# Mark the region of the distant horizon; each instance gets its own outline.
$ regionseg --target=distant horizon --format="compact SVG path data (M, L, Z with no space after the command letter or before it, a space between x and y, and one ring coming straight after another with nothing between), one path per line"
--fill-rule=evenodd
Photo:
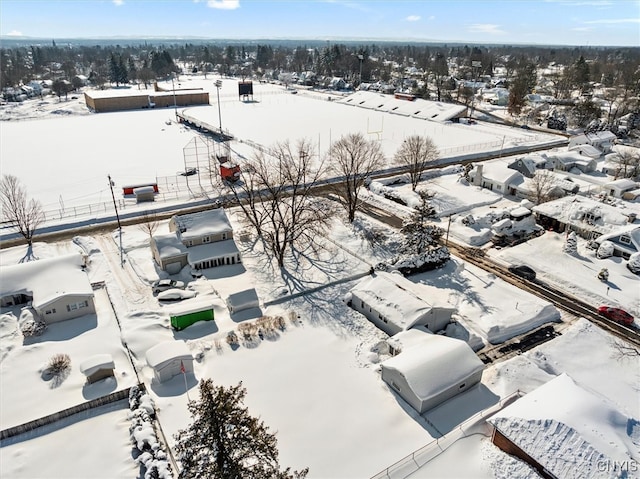
M430 1L342 0L282 0L276 1L238 0L0 0L0 37L3 41L56 40L106 40L123 39L225 41L310 41L391 42L449 44L610 47L640 47L640 0L522 0L514 1L434 0Z
M507 42L484 42L476 41L423 39L419 38L386 38L364 37L279 37L231 38L196 36L138 36L134 35L126 36L100 36L78 37L49 37L15 36L0 35L0 42L23 43L35 42L40 43L64 42L85 43L105 42L112 43L124 41L133 42L154 42L163 43L187 41L195 41L203 43L267 43L271 42L284 43L300 42L313 44L334 42L339 43L373 44L378 43L385 43L418 44L444 46L460 46L464 45L487 46L537 47L558 48L586 48L603 49L626 48L640 48L640 46L593 44L589 45L567 44Z

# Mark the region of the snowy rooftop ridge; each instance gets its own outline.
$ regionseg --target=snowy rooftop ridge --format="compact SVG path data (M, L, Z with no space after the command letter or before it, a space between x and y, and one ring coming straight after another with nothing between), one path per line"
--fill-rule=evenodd
M215 209L181 215L176 215L171 220L175 223L176 229L180 231L179 237L184 241L193 238L200 238L205 235L212 234L212 235L219 234L226 232L232 232L232 226L223 208L217 208Z
M87 275L84 269L84 260L83 255L75 253L57 257L25 262L19 264L2 267L2 280L0 284L0 298L14 294L29 294L33 296L33 306L37 308L45 305L58 297L70 295L93 296L93 291Z
M567 374L563 373L494 415L489 421L505 436L556 477L585 478L618 477L612 469L607 475L597 466L606 460L611 466L640 458L640 450L629 434L629 425L635 425L637 421L622 414L606 399L581 387Z

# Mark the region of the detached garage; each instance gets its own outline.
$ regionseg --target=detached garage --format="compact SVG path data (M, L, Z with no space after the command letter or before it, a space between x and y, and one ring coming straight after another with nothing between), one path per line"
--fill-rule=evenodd
M147 363L154 370L154 378L157 382L162 383L181 373L182 366L186 373L193 373L193 356L184 341L169 341L158 344L147 351L146 356Z
M260 308L259 299L254 288L231 294L226 299L226 303L230 313L233 314L245 310L253 308Z
M381 363L382 379L417 411L421 414L435 407L459 393L468 389L480 381L484 367L482 362L464 341L434 334L423 333L423 339L418 342L412 341L412 345L397 355Z

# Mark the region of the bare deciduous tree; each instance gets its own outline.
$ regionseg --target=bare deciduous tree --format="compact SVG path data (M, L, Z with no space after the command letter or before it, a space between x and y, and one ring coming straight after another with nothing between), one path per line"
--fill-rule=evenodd
M439 153L435 144L431 138L417 135L413 135L406 138L395 155L395 163L402 166L407 167L413 191L415 191L422 174L430 163L437 159Z
M159 222L156 213L146 210L142 215L142 222L138 224L138 228L142 231L148 234L150 239L159 226Z
M283 267L287 250L293 247L304 249L318 246L317 240L333 213L331 207L324 202L311 198L311 192L323 171L322 165L314 165L315 159L311 143L302 139L293 146L288 142L276 144L268 154L259 150L254 157L245 163L239 183L232 185L232 190L248 220L262 239L266 247L275 257L279 266Z
M612 338L610 341L611 346L613 349L612 357L615 359L620 361L625 360L630 360L636 358L640 358L640 349L627 342L623 340Z
M549 201L555 197L553 193L556 186L556 180L552 172L548 170L538 170L530 182L529 199L537 205Z
M44 213L40 202L34 199L29 199L26 190L17 177L10 175L3 175L0 185L0 202L2 209L2 214L3 220L9 222L24 237L27 242L29 249L28 257L30 257L34 234L37 228L41 225L44 220Z
M349 222L353 222L359 205L359 190L371 174L383 166L385 159L379 143L365 138L360 132L356 134L349 134L332 144L329 153L329 168L335 176L341 178L342 182L337 185L336 192L342 200L348 215Z
M631 149L626 148L624 149L619 149L611 160L616 164L615 175L615 179L622 178L635 178L640 176L640 153L631 150Z

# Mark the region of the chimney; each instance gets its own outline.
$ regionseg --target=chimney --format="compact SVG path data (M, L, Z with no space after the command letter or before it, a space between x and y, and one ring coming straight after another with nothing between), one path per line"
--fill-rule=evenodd
M482 164L478 164L477 166L476 164L476 172L474 177L473 184L476 186L482 186L483 178L483 166Z

